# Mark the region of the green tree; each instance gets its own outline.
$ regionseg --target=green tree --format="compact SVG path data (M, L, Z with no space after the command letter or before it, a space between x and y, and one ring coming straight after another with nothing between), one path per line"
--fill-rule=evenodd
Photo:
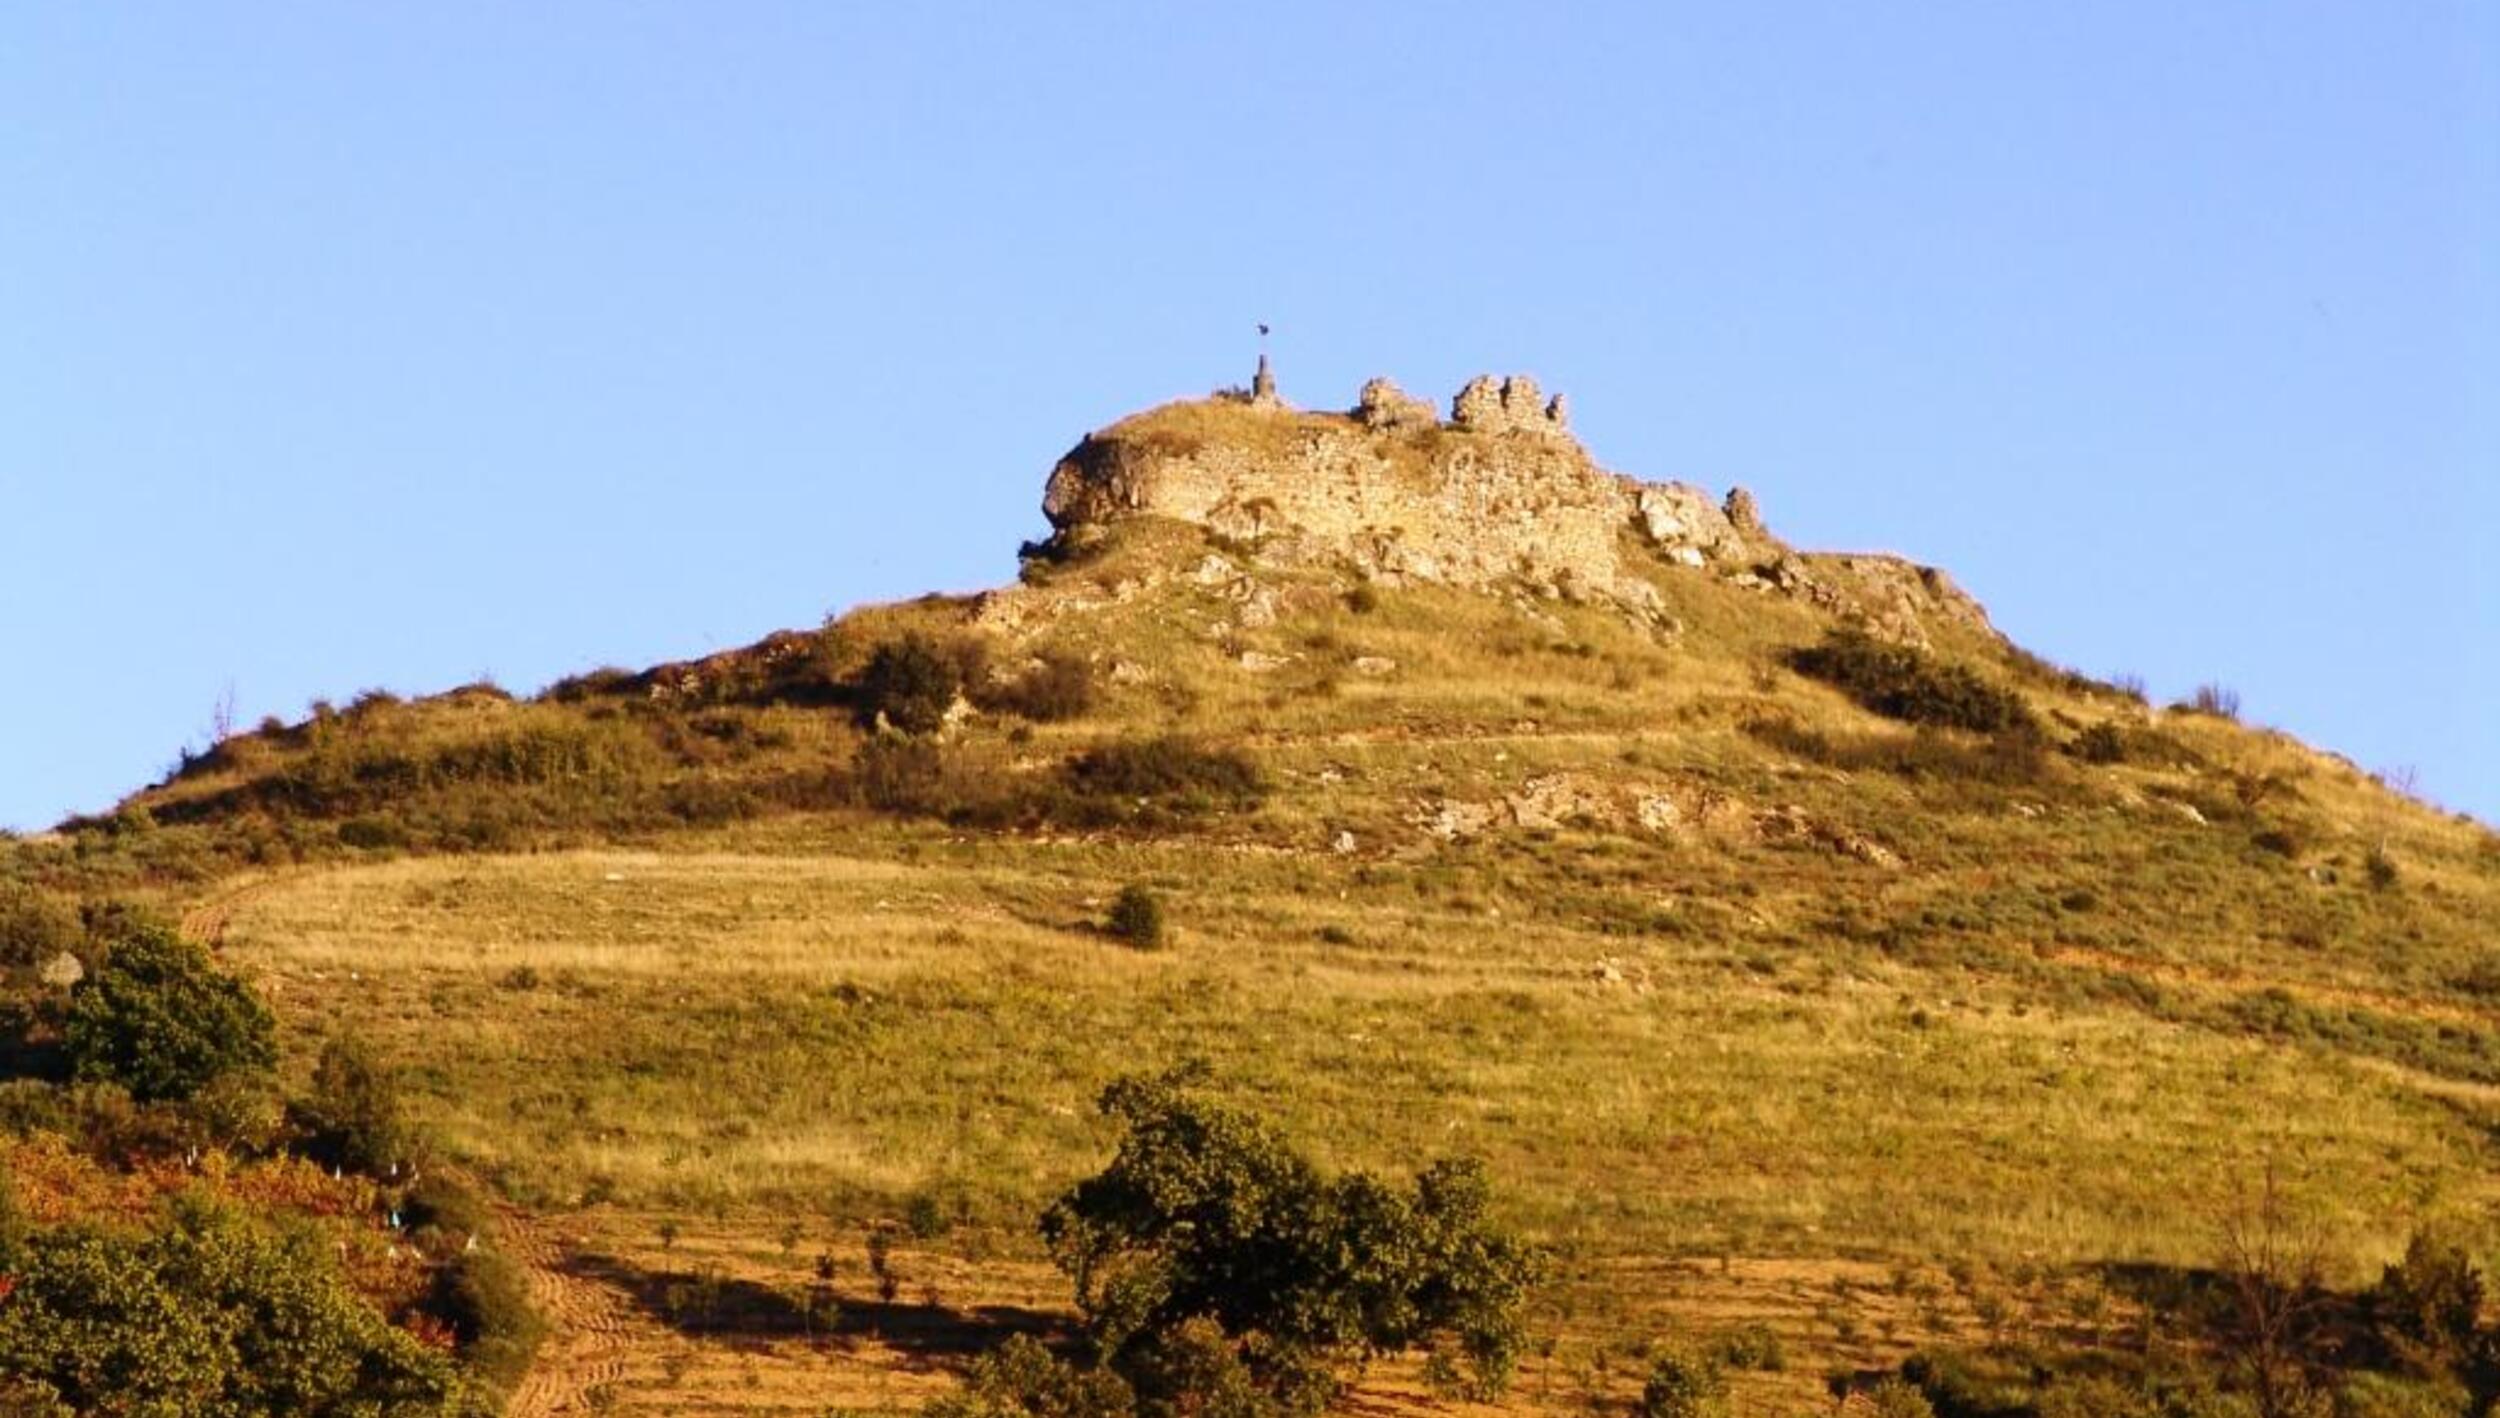
M1673 1350L1661 1355L1654 1363L1637 1406L1637 1418L1727 1418L1729 1411L1728 1386L1722 1366L1713 1358L1695 1351Z
M1505 1385L1523 1342L1522 1310L1534 1267L1525 1247L1488 1220L1489 1189L1475 1161L1438 1162L1400 1188L1363 1173L1326 1178L1267 1124L1197 1095L1193 1071L1117 1081L1101 1097L1102 1112L1125 1123L1126 1133L1109 1167L1070 1190L1043 1215L1041 1228L1056 1262L1071 1276L1100 1354L1116 1366L1132 1366L1191 1320L1209 1319L1237 1343L1272 1393L1305 1403L1326 1393L1325 1373L1340 1359L1422 1348L1434 1353L1437 1371L1454 1376L1463 1364L1471 1391L1489 1396Z
M965 684L963 663L926 635L913 633L877 646L862 673L859 686L861 717L872 724L880 715L892 727L906 734L927 734L939 729Z
M320 1147L340 1164L373 1174L409 1159L414 1139L402 1106L396 1077L360 1042L341 1038L324 1045L312 1078L312 1094L302 1109Z
M1017 1335L973 1362L963 1388L927 1405L925 1418L1133 1418L1136 1403L1128 1385L1115 1373L1066 1363L1029 1336Z
M271 1067L275 1061L274 1023L268 1010L241 981L217 968L206 951L159 925L138 926L114 942L107 960L73 990L64 1035L65 1048L76 1078L118 1083L141 1101L184 1100L221 1075L236 1069Z
M30 1406L155 1418L275 1418L429 1418L453 1411L461 1393L450 1361L388 1323L344 1285L322 1239L308 1228L281 1229L193 1196L178 1199L153 1230L137 1234L74 1225L37 1233L21 1244L7 1305L0 1305L0 1367Z

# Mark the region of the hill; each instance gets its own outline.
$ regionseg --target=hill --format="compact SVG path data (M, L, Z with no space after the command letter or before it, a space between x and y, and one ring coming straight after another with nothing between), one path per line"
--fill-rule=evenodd
M1605 472L1529 380L1467 388L1447 420L1377 381L1346 414L1291 410L1271 385L1143 412L1088 437L1054 467L1020 585L866 609L698 662L581 674L524 699L487 684L410 702L375 693L231 736L110 812L5 846L6 879L63 900L131 899L173 912L271 1000L294 1078L337 1036L368 1041L405 1072L420 1121L500 1200L560 1329L515 1411L747 1412L900 1407L942 1390L964 1351L1059 1312L1030 1218L1109 1146L1090 1102L1111 1078L1191 1058L1333 1165L1395 1171L1450 1151L1486 1158L1507 1218L1556 1258L1516 1406L1565 1409L1623 1396L1659 1337L1767 1325L1790 1363L1741 1380L1751 1404L1813 1402L1826 1371L1887 1369L1918 1349L2017 1343L2142 1352L2153 1277L2209 1266L2224 1219L2271 1177L2356 1288L2433 1222L2489 1246L2500 1104L2500 840L2281 734L2237 722L2226 690L2168 709L2010 645L1943 573L1890 557L1799 552L1775 537L1751 499ZM844 1343L823 1345L799 1306L818 1256L860 1300ZM1123 887L1158 892L1174 938L1139 950L1105 925ZM1367 1378L1371 1403L1423 1402L1411 1368Z

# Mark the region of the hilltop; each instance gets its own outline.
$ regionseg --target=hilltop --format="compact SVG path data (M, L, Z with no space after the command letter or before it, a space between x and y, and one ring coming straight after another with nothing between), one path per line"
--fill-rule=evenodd
M493 1187L564 1325L518 1411L552 1412L603 1381L630 1412L902 1407L943 1389L960 1351L1055 1303L1031 1237L1033 1209L1103 1152L1089 1100L1109 1078L1193 1056L1333 1163L1390 1168L1456 1149L1488 1159L1510 1219L1559 1258L1519 1407L1616 1400L1654 1337L1760 1323L1786 1344L1790 1368L1742 1380L1759 1402L1809 1402L1826 1368L1887 1368L1922 1346L2120 1341L2152 1303L2138 1281L2208 1264L2219 1219L2268 1170L2336 1245L2337 1279L2357 1285L2430 1221L2492 1241L2493 1129L2500 1124L2500 842L2282 734L2238 722L2227 691L2176 708L2026 653L1938 568L1786 545L1752 497L1606 471L1528 378L1472 382L1443 413L1376 380L1342 413L1291 409L1263 374L1252 388L1148 410L1087 436L1043 480L1050 525L1014 587L864 609L698 661L579 674L528 698L482 684L411 702L373 692L229 737L114 809L1 849L0 874L63 899L134 898L175 912L272 1000L295 1073L334 1035L369 1039L400 1065L448 1160ZM910 1282L847 1347L815 1345L788 1307L822 1248L850 1285L872 1233ZM1161 893L1175 940L1142 952L1105 928L1110 901L1131 885ZM1410 1370L1369 1378L1377 1402L1419 1402ZM699 1260L711 1308L666 1297Z

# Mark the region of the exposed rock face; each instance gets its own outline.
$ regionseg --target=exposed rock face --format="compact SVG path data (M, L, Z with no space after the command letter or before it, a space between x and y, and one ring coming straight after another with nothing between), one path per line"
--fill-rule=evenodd
M1139 416L1086 439L1053 470L1043 508L1062 533L1146 513L1196 522L1227 538L1258 545L1263 558L1293 561L1345 559L1368 574L1471 585L1523 579L1557 593L1607 597L1644 607L1658 598L1625 555L1624 533L1645 539L1684 564L1750 565L1757 553L1699 488L1644 484L1597 468L1531 378L1474 380L1456 399L1453 425L1444 427L1388 380L1372 380L1352 416L1298 415L1216 404L1176 406Z
M1417 804L1410 820L1427 837L1454 843L1509 830L1549 831L1572 827L1603 832L1696 837L1828 851L1886 869L1901 867L1902 858L1884 845L1843 825L1818 818L1793 805L1759 807L1710 786L1693 783L1630 783L1567 772L1531 776L1516 789L1491 800L1428 800Z
M1548 400L1532 378L1474 379L1456 395L1447 425L1385 378L1369 381L1350 415L1307 414L1259 401L1178 403L1132 417L1086 438L1055 467L1043 508L1062 537L1080 537L1130 516L1153 515L1197 523L1271 564L1344 563L1367 575L1469 586L1528 585L1548 594L1613 601L1640 612L1656 612L1662 600L1654 578L1684 567L1752 588L1811 601L1905 639L1923 640L1921 610L1985 621L1975 606L1931 572L1891 558L1820 559L1812 566L1765 530L1752 497L1738 489L1723 502L1691 484L1644 482L1601 469L1568 430L1562 398Z

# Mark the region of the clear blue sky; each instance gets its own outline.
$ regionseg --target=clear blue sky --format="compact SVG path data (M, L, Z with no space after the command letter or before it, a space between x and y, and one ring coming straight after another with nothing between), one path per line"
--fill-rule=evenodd
M230 687L243 722L373 686L420 693L488 674L519 690L603 661L637 665L736 644L856 602L1009 580L1050 462L1081 433L1130 409L1246 377L1255 320L1272 321L1287 397L1336 406L1374 372L1441 396L1477 370L1525 370L1566 392L1600 461L1627 473L1755 488L1773 527L1804 546L1892 548L1948 567L2024 645L2096 673L2139 672L2165 697L2212 678L2239 689L2249 712L2378 769L2410 764L2436 799L2500 820L2500 9L2486 3L1456 5L90 4L12 4L0 27L0 822L28 828L109 803L162 771Z

